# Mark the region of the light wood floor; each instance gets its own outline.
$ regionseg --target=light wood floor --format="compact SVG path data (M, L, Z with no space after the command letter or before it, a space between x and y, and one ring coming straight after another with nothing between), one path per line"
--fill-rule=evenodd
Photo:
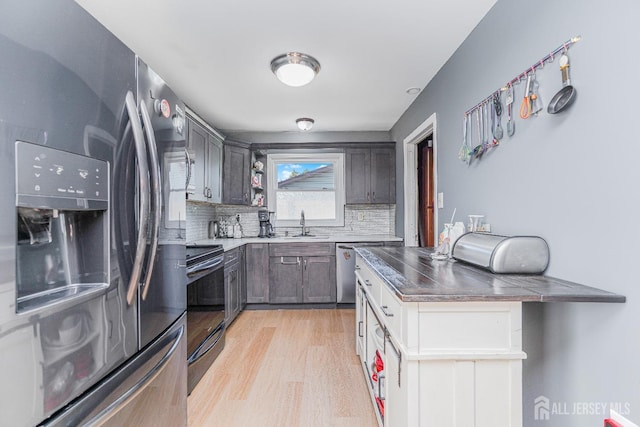
M225 349L196 387L188 399L188 427L246 427L344 426L365 427L377 425L359 360L355 353L355 311L351 309L299 310L243 311L227 331Z

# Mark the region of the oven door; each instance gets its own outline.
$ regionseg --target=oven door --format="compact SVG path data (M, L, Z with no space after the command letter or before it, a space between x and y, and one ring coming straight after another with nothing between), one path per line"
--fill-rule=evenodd
M224 322L225 314L225 297L224 274L223 268L219 268L208 274L201 277L187 285L187 298L188 304L187 311L188 333L188 390L189 394L204 375L213 362L223 349L225 341L224 336L226 327Z

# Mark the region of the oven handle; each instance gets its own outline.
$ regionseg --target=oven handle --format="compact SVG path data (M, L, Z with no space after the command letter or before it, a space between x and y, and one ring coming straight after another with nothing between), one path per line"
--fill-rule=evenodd
M221 339L226 328L223 321L198 345L198 346L191 355L188 356L187 361L189 365L190 365L198 360L211 350L219 341ZM211 341L214 336L215 340ZM208 346L207 343L211 343Z
M192 275L192 274L204 272L206 270L213 270L223 262L225 256L221 255L206 261L202 263L197 264L193 266L187 267L187 275Z
M128 113L133 133L139 175L140 195L140 204L138 224L137 243L133 267L127 293L127 301L128 305L133 305L139 281L141 277L147 242L147 231L149 219L150 196L149 179L149 170L143 132L135 101L132 92L130 91L126 95L125 102L126 108Z

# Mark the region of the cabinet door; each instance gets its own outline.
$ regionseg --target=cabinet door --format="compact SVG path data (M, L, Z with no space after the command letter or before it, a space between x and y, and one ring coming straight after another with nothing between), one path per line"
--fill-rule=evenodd
M248 303L269 303L269 244L248 244L246 252L246 265L247 279L246 277L247 299Z
M364 345L366 325L365 320L365 312L366 308L365 306L366 300L362 289L360 283L356 282L356 338L356 354L360 356L361 361L365 360L364 359L364 351L365 343Z
M331 256L315 256L313 257L307 257L303 258L303 280L302 284L303 290L303 303L336 303L336 292L335 257Z
M222 141L210 134L208 135L207 156L207 171L206 186L210 188L210 196L208 200L213 203L222 203L222 176L223 154L223 146Z
M227 326L232 323L239 312L239 273L238 264L236 263L229 266L225 266L225 270L226 304L225 310L226 314L225 322Z
M246 306L247 302L247 289L246 282L247 284L246 263L246 247L242 245L239 249L240 253L239 267L239 308L239 312L243 311Z
M395 203L395 194L396 190L395 181L395 149L381 148L383 149L371 149L370 189L371 192L370 197L370 203L390 204Z
M191 162L191 174L187 190L188 200L207 201L207 188L205 184L206 166L208 161L206 148L208 143L208 135L204 128L200 126L192 120L188 119L188 150Z
M385 366L386 376L385 389L386 393L384 425L391 427L412 425L408 422L409 418L409 397L407 393L408 388L406 374L406 367L403 369L401 365L403 363L401 354L387 338L385 356Z
M301 267L302 258L293 256L282 256L278 257L270 257L269 270L269 302L273 304L284 303L298 303L302 302L302 286L301 282L302 278Z
M245 205L249 205L250 157L250 153L247 148L225 145L224 148L224 169L223 202L227 204Z
M347 149L345 157L345 178L346 204L361 204L370 202L370 157L371 149Z

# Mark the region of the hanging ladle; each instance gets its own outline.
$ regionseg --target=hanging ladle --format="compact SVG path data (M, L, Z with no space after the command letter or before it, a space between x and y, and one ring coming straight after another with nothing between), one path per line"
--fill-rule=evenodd
M555 114L564 110L573 104L576 96L576 89L570 84L569 69L569 58L565 52L561 57L559 62L562 76L562 89L554 95L549 104L547 111L551 114Z

